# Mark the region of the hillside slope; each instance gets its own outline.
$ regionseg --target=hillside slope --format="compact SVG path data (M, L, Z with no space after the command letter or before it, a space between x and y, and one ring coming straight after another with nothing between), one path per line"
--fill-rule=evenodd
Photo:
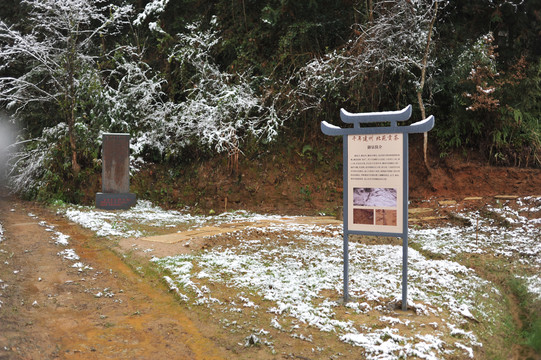
M140 170L132 179L132 190L141 198L150 199L160 205L171 208L189 206L204 212L221 212L234 209L243 209L273 213L310 215L319 213L336 214L338 207L342 205L342 148L341 139L333 138L329 140L307 143L298 141L275 144L267 149L240 156L238 170L231 170L226 155L219 155L176 167L168 166L149 165ZM410 199L414 201L433 197L459 200L468 196L521 195L538 195L541 191L541 169L530 169L489 166L478 154L465 155L457 152L441 159L437 150L432 149L429 155L430 171L425 168L422 158L421 136L415 135L410 137ZM88 193L87 202L92 202L93 193Z

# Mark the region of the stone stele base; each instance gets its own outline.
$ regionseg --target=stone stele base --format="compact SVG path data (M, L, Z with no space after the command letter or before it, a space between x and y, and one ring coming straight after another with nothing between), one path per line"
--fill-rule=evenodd
M128 209L135 205L136 201L136 195L132 193L107 193L97 192L96 195L96 207L100 209L112 210L123 209Z

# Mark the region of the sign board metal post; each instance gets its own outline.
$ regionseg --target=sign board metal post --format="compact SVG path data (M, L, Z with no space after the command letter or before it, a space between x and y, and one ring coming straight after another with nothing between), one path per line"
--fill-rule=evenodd
M408 120L411 116L412 107L410 106L398 111L353 114L341 109L341 121L354 126L345 129L322 121L321 128L324 134L334 136L343 136L343 158L344 246L344 302L349 302L349 235L370 235L402 238L403 251L402 298L402 309L407 310L407 269L408 247L408 134L413 133L422 133L430 131L434 125L434 117L430 116L426 119L408 126L398 126L398 121ZM382 127L361 127L361 124L390 122L390 126Z

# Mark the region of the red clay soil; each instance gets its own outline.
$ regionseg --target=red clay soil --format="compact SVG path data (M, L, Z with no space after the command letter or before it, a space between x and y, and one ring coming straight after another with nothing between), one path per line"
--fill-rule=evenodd
M454 199L459 200L465 197L476 196L514 195L518 196L541 195L541 169L490 166L476 156L468 158L463 155L455 155L441 158L436 154L430 154L430 170L426 169L422 160L422 153L416 149L410 149L410 198L425 199L432 197Z
M144 280L144 276L137 274L102 242L95 240L93 234L40 206L0 194L0 217L4 231L3 238L0 242L0 359L20 360L33 359L158 359L220 359L231 358L232 354L220 345L218 341L207 336L203 327L190 318L189 313L176 303L167 290L153 279ZM74 267L72 263L58 254L65 248L54 243L53 234L43 224L54 226L54 230L70 236L69 243L86 267Z
M303 151L303 146L287 145L276 152L265 152L254 155L241 156L238 171L228 170L227 156L216 156L208 160L176 168L178 175L172 179L170 167L150 166L140 171L132 180L132 190L141 198L147 198L163 206L172 208L188 205L195 211L219 213L228 210L242 209L262 212L286 214L311 215L322 213L334 214L342 203L342 143L337 141L313 146L310 151ZM489 166L481 156L471 153L466 156L460 153L441 158L437 149L429 152L429 170L424 164L420 138L412 136L410 141L409 164L410 200L420 200L433 198L461 200L465 197L474 196L514 195L521 196L541 194L541 169L531 169Z

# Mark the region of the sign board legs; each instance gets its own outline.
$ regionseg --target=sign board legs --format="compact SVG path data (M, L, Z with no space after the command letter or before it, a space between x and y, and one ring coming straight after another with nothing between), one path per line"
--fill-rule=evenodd
M349 300L349 285L348 287L349 281L349 251L348 236L347 232L344 232L343 253L343 262L344 260L343 269L343 290L344 296L343 300L345 305Z
M404 134L403 149L404 158L403 163L404 170L403 183L404 194L403 199L404 218L402 236L403 257L402 272L402 310L407 311L407 286L408 264L408 229L409 215L408 211L409 205L409 134Z
M402 268L403 272L402 277L402 310L405 311L407 310L407 287L408 265L408 238L407 233L403 238L403 263Z

